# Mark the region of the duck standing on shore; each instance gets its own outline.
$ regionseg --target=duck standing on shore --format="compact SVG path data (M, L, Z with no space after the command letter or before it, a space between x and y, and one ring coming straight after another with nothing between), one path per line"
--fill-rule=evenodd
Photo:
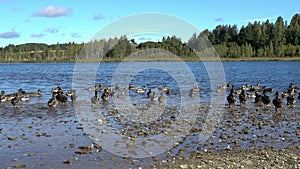
M236 102L236 98L234 94L234 90L233 87L230 91L230 93L227 97L228 105L230 109L231 106L235 106Z
M69 96L70 97L72 102L76 101L77 97L76 92L75 90L71 90L65 94L67 95L65 96Z
M15 95L13 99L12 98L11 103L14 107L14 108L18 108L20 103L21 99L19 92L15 93Z
M240 94L239 95L240 106L245 106L247 101L247 96L245 91L243 87L242 90Z
M95 90L95 94L94 95L91 99L91 103L94 104L99 104L100 102L100 97L98 96L98 92L99 91Z
M290 92L286 99L287 99L287 106L295 106L296 100L294 97L294 95L290 90Z
M275 107L275 109L276 111L281 108L283 107L283 105L282 101L279 97L279 93L278 90L275 94L275 97L272 102Z
M153 93L151 89L149 89L147 93L147 96L148 98L152 97Z
M261 99L264 104L264 105L268 105L271 101L270 97L265 93L269 91L265 90L263 90L263 96L262 94Z
M47 103L50 109L51 108L55 108L57 106L58 102L58 100L56 98L56 93L54 92L52 92L52 98L49 99Z
M63 91L58 91L56 97L56 98L59 102L66 103L68 99L67 98L64 94Z
M159 97L158 98L159 103L161 103L165 102L165 98L166 99L164 94L165 93L161 92Z
M101 96L102 101L104 102L108 102L109 100L109 93L108 92L104 92Z
M262 95L261 95L257 92L255 92L255 104L258 106L263 106L264 104L262 100Z

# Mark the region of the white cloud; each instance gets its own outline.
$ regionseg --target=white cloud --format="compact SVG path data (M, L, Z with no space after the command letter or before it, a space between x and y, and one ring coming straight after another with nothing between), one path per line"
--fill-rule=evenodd
M71 13L71 10L66 8L53 6L48 6L44 8L39 11L34 13L33 16L38 17L51 17L49 18L57 17L66 16Z

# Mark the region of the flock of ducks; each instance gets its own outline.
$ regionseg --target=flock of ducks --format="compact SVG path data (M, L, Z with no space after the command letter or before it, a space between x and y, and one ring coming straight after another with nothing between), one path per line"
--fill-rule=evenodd
M254 103L259 106L269 105L272 103L275 107L276 111L283 107L283 99L285 98L288 106L294 106L296 102L295 96L300 88L300 87L295 87L293 83L290 84L288 88L284 91L280 93L277 90L272 101L268 93L273 93L274 91L272 88L262 87L260 83L253 85L242 85L239 89L235 89L234 85L231 82L226 85L220 86L215 92L227 92L229 89L229 94L227 97L228 107L237 106L237 97L239 100L240 106L246 106L248 99L254 99ZM90 91L94 91L94 94L91 98L91 104L98 104L102 101L108 103L110 99L110 97L125 98L127 92L132 91L138 94L142 94L146 95L150 102L157 102L162 103L166 101L166 95L172 95L171 89L167 86L162 87L156 89L160 94L150 89L146 90L146 86L139 87L131 85L131 83L128 87L122 88L118 87L117 85L114 87L109 86L105 87L101 84L97 84L86 89ZM28 93L21 89L20 89L15 93L7 95L5 91L1 91L0 100L1 103L6 102L10 102L15 107L19 107L21 101L28 101L32 97L38 97L42 96L40 89L35 93ZM70 90L64 94L62 87L58 86L51 90L52 96L48 101L47 104L50 108L54 108L60 103L67 103L69 97L72 102L76 101L77 97L75 90ZM189 97L194 97L200 90L199 86L195 85L189 92ZM300 99L300 91L299 93L298 99Z
M287 106L295 106L296 100L295 96L300 88L300 87L296 87L293 83L290 83L290 84L286 90L280 93L276 91L273 99L271 100L270 96L268 96L268 93L272 93L275 91L271 88L267 88L266 86L261 87L261 85L259 81L257 85L242 85L240 89L236 90L232 84L233 83L228 83L226 87L222 86L216 91L221 92L225 89L230 87L230 92L228 96L227 95L227 100L229 108L236 105L237 101L237 97L238 97L240 105L241 106L246 106L246 103L248 99L254 99L254 103L258 106L262 106L266 105L267 106L271 104L271 101L274 106L276 111L281 108L283 108L283 99L286 99L286 102ZM298 99L300 100L300 93L299 91ZM251 92L252 93L247 93L247 92Z

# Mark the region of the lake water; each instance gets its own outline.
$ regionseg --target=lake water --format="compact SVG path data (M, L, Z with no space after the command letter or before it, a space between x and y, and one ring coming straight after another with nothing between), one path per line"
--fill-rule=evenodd
M218 86L232 82L237 89L243 84L256 84L260 82L262 86L272 87L276 91L282 92L286 90L291 82L300 87L300 62L296 61L288 62L241 62L207 63L193 62L182 63L174 62L97 63L58 63L36 64L0 64L0 89L12 94L21 88L27 92L34 92L38 89L42 89L42 97L32 99L26 102L22 102L20 108L14 109L10 103L2 103L0 109L0 168L11 167L17 164L25 164L29 167L36 168L42 167L47 168L59 167L84 168L92 168L100 166L104 168L124 168L146 166L165 160L170 160L176 157L185 157L196 151L222 151L230 146L234 149L248 149L254 146L258 147L271 146L284 148L290 145L299 145L300 122L299 100L294 108L284 107L284 115L279 115L278 119L274 117L275 109L271 106L260 108L254 106L253 101L248 101L247 108L243 109L237 107L230 111L225 107L227 93L214 93ZM140 138L139 132L143 131L153 137L158 128L153 131L148 128L158 125L164 132L168 131L162 122L172 123L172 119L178 117L175 110L179 109L183 102L188 105L200 103L195 113L201 112L195 115L198 121L208 118L206 111L215 105L222 113L220 117L221 122L216 128L210 138L204 142L199 141L196 132L186 134L182 137L184 141L176 140L180 144L153 158L148 157L142 158L133 155L125 158L121 154L115 155L105 148L101 151L92 149L82 152L82 146L90 145L98 137L90 135L97 129L106 130L114 128L111 132L126 136L136 135ZM108 105L91 106L90 99L94 93L85 89L100 82L105 86L115 86L116 84L122 88L131 84L141 88L144 84L147 89L151 89L159 94L158 88L167 85L172 91L172 95L168 96L165 109L167 113L163 115L154 115L147 120L160 117L162 120L150 124L144 124L136 128L137 123L133 120L126 121L125 115L121 113L114 113L119 99L112 98ZM55 109L47 108L47 102L51 97L51 89L60 85L66 93L73 88L78 92L78 103L61 104ZM126 102L132 104L142 110L149 108L149 100L145 94L138 94L130 90ZM189 90L197 84L201 88L194 100L188 96ZM191 129L202 129L204 125L197 121L193 121ZM139 118L144 117L142 113L131 117L140 122L147 123ZM99 123L107 124L110 128L96 128ZM239 144L235 144L234 140L239 140ZM66 164L68 159L72 164ZM110 145L107 143L99 141L100 143ZM270 97L275 97L273 92ZM158 103L154 104L160 108Z
M91 81L86 80L81 80L87 83L82 85L89 87L90 84L96 84L101 83L105 86L111 85L114 74L120 63L76 63L57 63L53 64L0 64L0 86L0 90L5 90L7 94L15 92L20 88L28 92L34 92L38 89L42 89L44 97L40 99L42 102L47 101L51 95L50 90L58 85L67 90L71 89L74 84L72 83L75 65L78 67L79 71L83 71L88 72L81 77L85 79L89 78ZM299 71L300 62L225 62L221 64L223 68L216 67L216 69L224 70L224 74L226 78L226 82L233 82L237 89L243 84L257 84L259 80L262 86L272 87L277 91L284 91L289 85L292 82L299 86L300 81ZM124 76L131 79L131 84L140 87L144 85L148 88L155 88L167 85L176 93L178 93L179 89L177 82L170 74L171 70L173 74L177 74L180 80L192 81L192 79L181 72L181 64L170 62L157 63L148 62L144 63L131 63L125 66L127 70L117 72L119 76L121 72ZM201 88L201 93L205 95L211 91L210 78L203 63L197 62L188 62L187 64L192 72L196 81ZM115 83L120 86L123 80L124 79L118 79ZM135 69L139 70L136 75L131 69ZM157 68L167 67L168 68L162 71ZM203 97L201 101L205 102L207 98ZM191 87L187 85L187 89ZM148 68L143 70L143 67ZM96 76L94 77L87 77L89 76ZM169 72L164 71L169 70Z

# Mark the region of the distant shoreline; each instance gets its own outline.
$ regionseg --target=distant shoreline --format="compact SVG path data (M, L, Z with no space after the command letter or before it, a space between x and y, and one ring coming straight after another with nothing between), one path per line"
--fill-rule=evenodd
M205 62L217 61L226 62L247 62L266 61L300 61L300 57L254 57L234 58L217 58L213 59L209 58L201 58L201 61L199 58L191 57L187 57L185 58L179 58L184 62L200 62L198 61ZM128 62L128 60L116 59L82 59L78 60L67 60L57 61L37 62L33 62L27 61L29 62L21 61L1 62L0 63L0 64L19 63L69 63L84 62L88 63L89 62L125 62L123 61ZM135 60L132 62L151 62L155 61L162 62L178 62L178 60L167 59L163 58L165 59L145 59Z

